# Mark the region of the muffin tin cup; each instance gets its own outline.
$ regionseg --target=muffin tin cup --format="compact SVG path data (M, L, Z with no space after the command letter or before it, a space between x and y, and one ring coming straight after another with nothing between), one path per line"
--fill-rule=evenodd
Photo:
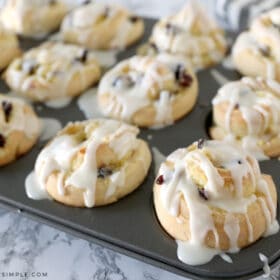
M0 180L1 184L0 193L0 204L11 209L19 209L22 214L66 231L83 238L97 243L164 269L194 279L247 279L263 274L263 264L258 257L260 252L268 257L270 268L275 267L280 261L280 233L260 240L247 248L242 249L239 254L229 254L233 261L231 265L217 256L210 262L204 265L196 266L189 266L178 260L176 252L177 248L176 242L162 229L155 215L152 192L154 179L156 175L153 163L145 181L136 191L117 202L111 205L89 209L74 208L63 205L51 200L44 200L38 201L29 199L25 193L24 182L26 177L33 168L36 158L44 143L39 142L30 152L15 162L1 168ZM211 100L220 86L213 77L213 69L220 72L230 80L235 80L241 78L236 72L227 70L219 66L198 72L198 76L200 89L197 103L191 112L173 125L159 130L141 129L140 137L148 142L151 149L155 147L166 156L179 147L186 147L200 138L208 138L207 128L211 123ZM65 125L68 121L83 120L84 116L77 106L77 99L74 99L69 106L59 109L51 109L40 104L40 111L36 103L34 106L40 117L50 117L58 119ZM271 174L277 186L280 186L279 168L280 164L277 159L260 162L262 173ZM149 34L155 21L145 18L146 32L142 42L119 54L118 61L134 54L138 46L148 39ZM39 44L41 42L24 39L20 41L25 49ZM0 91L5 92L10 91L1 80ZM278 221L280 216L278 203L278 213ZM277 187L278 197L280 197L279 191Z

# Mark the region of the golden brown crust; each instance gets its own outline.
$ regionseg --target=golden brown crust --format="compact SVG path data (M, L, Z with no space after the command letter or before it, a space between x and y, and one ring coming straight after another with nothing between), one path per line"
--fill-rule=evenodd
M189 81L186 86L182 86L175 77L176 67L181 64L176 64L176 58L173 62L172 66L153 57L138 57L136 56L122 62L105 75L101 81L98 92L98 100L100 108L105 115L117 119L127 121L141 127L161 126L173 123L191 111L196 101L198 93L198 83L195 74L187 67L183 67ZM136 72L139 77L134 83L132 93L130 92L131 88L125 88L121 91L113 86L111 86L118 77L127 77L132 80ZM157 105L163 97L161 96L164 92L168 92L168 100L161 106ZM133 112L129 108L130 106L136 108ZM145 88L145 84L150 83L149 87ZM159 117L162 111L164 116ZM119 107L122 109L114 110ZM108 108L112 108L110 111Z
M214 127L210 129L211 138L221 140L229 136L243 143L247 137L254 138L257 146L261 150L269 157L280 155L279 119L280 99L276 81L272 81L261 78L251 78L245 77L239 81L233 82L226 85L219 90L216 96L213 100L213 117ZM233 97L234 93L237 96Z
M147 174L151 161L151 155L147 143L140 139L136 139L137 129L112 120L92 120L88 121L71 123L62 130L45 148L38 157L35 166L35 172L38 179L41 183L43 174L47 173L43 180L42 188L46 190L51 197L57 201L70 206L79 207L89 207L105 205L115 202L119 199L133 191L140 186ZM67 166L58 164L55 168L52 169L52 162L66 162L62 159L56 160L58 146L65 150L62 156L67 158ZM90 180L88 182L88 176L92 176ZM72 181L73 175L76 179Z
M92 49L103 49L124 48L132 44L140 38L144 31L144 25L143 20L132 15L128 11L121 7L111 4L110 5L101 3L90 3L90 4L80 7L75 10L67 16L65 18L61 26L61 33L65 42L76 44Z
M162 186L154 184L154 203L158 219L163 227L173 238L185 241L190 239L189 219L188 208L182 196L180 202L180 214L176 217L172 216L162 205L159 191ZM267 228L265 216L261 205L259 199L249 205L246 213L253 229L253 242L249 241L249 235L246 217L243 213L234 214L234 217L238 219L239 223L240 233L239 231L238 244L239 248L245 247L258 240L263 235ZM229 250L230 246L229 239L224 230L224 225L225 217L227 213L223 210L216 208L212 208L212 215L219 238L219 246L221 250ZM272 196L274 205L277 201L276 188L270 175L263 175L263 179L268 183L270 192ZM205 238L205 245L211 248L216 248L216 240L213 231L209 231ZM261 195L257 195L258 198L262 197ZM181 223L178 223L178 219L180 219Z
M67 8L65 4L59 1L52 1L40 1L33 2L18 0L8 0L2 9L1 14L1 21L5 28L11 31L24 36L31 37L41 37L46 35L50 32L56 29L59 25L64 16L67 12Z
M117 201L123 197L129 194L139 187L145 178L147 170L143 166L143 162L149 166L151 160L151 156L147 144L143 141L139 139L139 148L127 161L125 169L125 173L124 186L118 187L114 193L114 194L108 197L105 195L108 189L109 181L102 179L98 179L96 184L95 201L95 206L99 206L106 205L113 203ZM63 195L59 194L57 186L59 173L54 173L49 176L46 185L46 189L50 196L54 199L59 202L70 206L79 207L85 207L84 197L83 194L85 190L70 186L65 187L65 192Z
M277 205L277 198L276 187L271 176L258 173L259 171L255 160L249 157L246 161L252 165L248 170L254 170L250 173L243 177L242 185L243 187L242 199L246 199L240 206L239 210L233 210L230 206L236 198L235 204L239 205L239 199L237 195L233 193L230 196L221 189L220 195L223 203L219 204L210 189L205 190L207 183L207 178L210 179L207 174L206 162L201 159L197 161L195 166L189 159L196 159L196 156L191 156L184 159L188 176L196 188L204 190L204 195L196 202L196 196L192 197L186 197L189 195L194 195L192 191L186 192L181 188L193 188L187 183L176 190L175 182L179 184L178 179L171 179L178 169L174 169L175 159L181 160L182 151L177 157L174 151L164 164L170 171L162 171L166 168L160 169L158 176L163 176L163 183L159 180L155 181L153 190L155 210L160 223L165 230L175 239L184 241L188 241L194 238L190 235L195 231L191 227L195 220L203 219L203 224L199 225L202 232L212 223L205 220L206 214L209 211L214 227L213 230L210 226L204 237L203 242L205 246L212 248L218 248L225 251L233 249L229 234L233 232L235 227L239 229L236 244L237 248L242 248L251 244L260 238L267 231L270 226L267 214L274 216ZM188 152L197 151L206 155L214 167L219 173L224 182L223 189L227 189L231 180L230 185L233 189L237 187L235 180L237 174L230 174L226 168L219 168L219 164L215 161L224 157L218 154L218 159L211 158L211 149L208 150L207 141L205 148L197 148L198 142L188 148ZM167 209L166 204L174 210L174 200L168 200L168 205L163 201L170 192L174 193L173 199L179 195L178 206L178 211L174 212ZM229 224L233 228L226 232L226 220L229 214L232 217L235 224ZM200 204L204 204L208 209L207 211L203 208L197 208L196 203ZM236 161L236 154L232 156L232 161L228 160L230 166L235 159ZM261 185L266 187L267 192L262 189ZM197 212L200 209L203 213ZM188 205L189 201L192 205ZM171 171L173 175L169 174Z
M227 46L223 30L217 26L217 25L196 2L189 2L180 12L170 17L164 18L157 22L153 30L150 42L152 43L151 50L156 46L155 51L173 53L171 54L185 56L190 62L194 69L199 69L208 67L217 63L223 58L227 50Z
M1 27L0 28L0 45L1 49L0 56L0 69L2 69L9 65L10 62L21 54L21 50L20 50L18 41L17 36L5 30Z
M70 97L76 96L93 84L97 82L101 74L99 65L93 54L79 47L71 45L66 45L59 43L49 42L32 49L27 52L20 58L13 61L6 71L4 76L7 83L13 90L35 101L47 101L59 98Z
M7 97L3 95L0 95L0 102L2 106L0 109L0 118L1 138L2 138L0 142L3 142L0 148L0 166L5 165L15 160L22 155L28 152L34 145L37 141L40 134L41 129L41 125L39 120L37 116L31 107L21 101L20 102L15 98ZM12 109L8 120L5 120L3 109L3 101L8 102L12 105Z

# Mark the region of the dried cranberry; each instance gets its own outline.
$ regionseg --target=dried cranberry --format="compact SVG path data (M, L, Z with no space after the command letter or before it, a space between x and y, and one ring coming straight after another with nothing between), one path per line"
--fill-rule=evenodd
M156 184L161 185L164 183L164 179L163 175L160 175L156 180Z
M5 116L5 121L8 122L9 120L9 116L10 118L11 112L13 107L11 102L6 101L2 101L2 108L4 112Z
M180 64L176 67L174 74L175 74L175 78L180 85L184 87L188 87L192 85L193 79L190 75L186 73L186 70L184 66Z
M165 27L166 29L167 34L169 34L173 36L179 33L181 30L180 28L170 23L167 23Z
M203 188L198 188L198 192L201 198L202 198L207 201L209 198L207 191Z
M198 140L197 143L197 147L198 149L202 149L204 145L205 141L206 140L202 138Z
M262 55L266 57L269 57L271 52L269 47L264 45L262 46L258 46L258 48Z
M1 133L0 135L0 148L4 147L6 142L5 138Z
M156 44L154 43L150 43L150 47L156 52L158 51L158 48Z
M111 11L109 6L106 6L103 13L103 17L107 18L108 16L109 18L110 11Z
M36 72L37 67L38 69L38 65L36 61L32 60L24 60L22 64L22 68L23 72L24 72L29 75L34 75Z
M239 109L240 106L237 102L234 107L234 109L237 109L235 110Z
M129 19L130 22L135 23L139 20L139 17L135 16L130 16Z
M189 74L188 75L185 71L181 76L180 80L179 81L180 85L186 87L192 86L191 85L193 81L193 79Z
M104 179L104 178L109 176L112 175L113 172L112 169L111 169L108 167L100 167L98 170L98 176L96 177L100 178Z
M88 51L89 50L85 49L81 52L83 53L78 57L75 58L75 60L81 62L81 63L85 63L87 59L88 55Z

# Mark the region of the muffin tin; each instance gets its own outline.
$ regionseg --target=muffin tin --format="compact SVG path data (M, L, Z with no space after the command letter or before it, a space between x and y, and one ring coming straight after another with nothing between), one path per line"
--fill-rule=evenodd
M258 257L260 252L268 257L270 266L274 268L280 261L280 233L260 240L251 246L242 250L237 254L230 254L233 261L231 265L217 256L208 264L197 266L189 266L179 261L176 254L177 244L161 227L156 217L153 207L152 187L155 176L154 164L151 168L145 181L135 192L116 203L108 206L89 209L71 208L50 200L35 201L28 198L25 193L24 184L25 178L33 168L36 157L44 143L38 143L30 152L13 163L1 168L0 177L0 202L2 206L18 210L23 214L89 240L178 274L194 279L247 279L263 274L263 264ZM162 154L167 155L179 147L185 147L200 138L208 138L207 128L211 122L211 100L220 86L213 77L211 70L215 69L232 81L241 77L234 71L226 70L219 64L217 67L198 72L200 89L198 102L190 114L173 125L159 130L151 130L145 129L141 130L140 137L148 141L151 149L155 146ZM34 105L35 109L41 117L51 117L59 119L64 126L68 121L83 120L84 116L77 106L75 98L69 106L59 109L51 109L44 106ZM280 186L280 179L279 175L280 165L277 159L260 162L262 172L271 174L277 186ZM118 60L131 56L140 44L147 40L155 20L145 19L146 32L142 42L119 54ZM40 43L40 41L21 39L22 48L27 49ZM9 92L2 80L0 86L0 92ZM278 221L280 216L278 202Z

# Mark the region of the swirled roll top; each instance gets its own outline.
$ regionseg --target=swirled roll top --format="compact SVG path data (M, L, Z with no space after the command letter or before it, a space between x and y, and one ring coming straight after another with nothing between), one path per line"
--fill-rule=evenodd
M18 98L12 97L2 94L0 94L0 132L2 136L8 137L11 132L19 131L23 133L29 138L37 137L40 131L40 127L41 125L39 120L37 116L33 110L32 107L22 100Z
M21 57L12 62L5 73L5 79L9 86L15 91L26 96L31 99L37 101L46 101L66 97L72 97L79 94L85 89L98 80L100 76L100 67L93 53L81 47L54 42L47 42L37 47L33 48L28 51Z
M99 49L124 48L139 39L139 38L143 33L144 29L144 25L142 20L136 16L132 15L128 10L118 5L99 2L95 2L80 7L74 10L65 17L61 26L61 32L64 40L67 42L79 44L88 47L88 48Z
M274 56L277 61L280 61L280 47L279 49L280 43L280 8L277 8L261 15L253 21L251 25L250 30L255 39L260 43L263 48L267 49L267 50L273 58Z
M194 1L190 1L181 11L174 15L160 20L155 26L153 30L150 42L154 44L157 50L161 52L168 52L174 54L179 54L187 56L189 60L195 68L202 68L218 62L223 57L226 50L226 42L223 31L199 4Z
M200 192L204 194L206 199L214 201L232 199L247 198L255 193L257 186L256 186L260 172L256 160L245 153L238 147L224 142L200 140L199 142L195 143L186 149L180 149L176 151L168 157L166 162L159 171L159 174L163 175L165 185L172 183L169 179L170 172L175 172L173 180L176 176L187 176L189 181L197 187L197 195L201 195ZM184 188L189 188L187 183ZM181 172L181 174L176 174L176 172Z
M201 264L210 260L214 255L218 254L223 250L234 252L252 243L262 236L276 233L279 227L276 217L277 197L276 188L271 177L267 175L261 174L257 160L252 157L236 144L223 141L205 140L201 139L187 148L179 149L170 154L160 168L154 186L154 200L156 212L161 224L170 235L177 239L178 247L178 254L180 259L190 264ZM215 248L212 252L209 248Z
M10 97L6 95L0 94L0 166L9 163L28 151L36 142L40 134L41 130L41 123L39 119L34 111L31 106L22 100L14 97Z
M42 190L46 190L55 199L63 203L75 206L83 206L90 207L110 203L137 188L144 178L148 170L150 163L150 155L149 150L144 141L137 139L137 135L140 131L135 127L124 124L117 121L97 119L95 120L71 123L64 128L42 151L37 158L35 166L35 173L38 183L38 187ZM132 178L130 172L135 173Z
M65 15L68 9L66 4L61 1L39 0L7 0L1 8L1 21L5 28L19 34L24 36L35 37L41 37L46 35L57 28Z
M98 91L98 97L99 105L103 113L108 116L125 120L140 126L161 126L170 124L191 110L196 100L198 88L197 80L195 75L184 60L174 58L167 55L160 55L156 57L148 56L135 56L121 62L116 66L105 74L100 83Z
M259 76L270 79L274 79L280 82L280 51L279 47L280 43L280 8L276 8L259 16L254 20L252 22L248 31L242 32L237 38L232 49L233 61L236 67L243 75L256 77Z
M268 155L273 156L280 154L280 86L276 81L270 80L266 80L262 78L254 78L244 77L239 81L231 82L222 87L218 92L212 102L213 106L213 116L215 125L219 128L221 133L228 137L232 136L242 141L244 145L255 142L256 145ZM219 138L217 128L213 135L214 138Z

